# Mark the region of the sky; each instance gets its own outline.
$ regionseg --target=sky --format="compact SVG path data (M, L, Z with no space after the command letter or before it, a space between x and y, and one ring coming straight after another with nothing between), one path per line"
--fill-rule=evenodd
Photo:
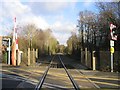
M57 39L60 43L66 45L66 43L67 39L71 36L71 32L73 32L77 33L78 29L76 27L77 23L78 15L80 11L89 10L94 12L97 13L98 11L96 7L94 2L91 0L62 0L58 1L52 0L48 1L50 0L0 0L0 17L3 17L1 18L0 19L0 35L6 35L12 32L14 32L10 29L14 26L13 20L15 16L17 20L17 24L20 25L30 24L32 23L36 25L38 29L39 28L40 28L44 30L48 28L49 28L52 30L53 34Z

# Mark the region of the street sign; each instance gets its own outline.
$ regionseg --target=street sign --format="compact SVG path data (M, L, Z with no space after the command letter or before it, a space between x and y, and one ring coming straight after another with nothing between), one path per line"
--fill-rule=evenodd
M114 51L114 47L111 47L110 50L110 51L113 55Z
M110 46L113 47L114 47L114 41L112 40L110 40Z
M10 51L11 50L8 46L7 49L7 51Z

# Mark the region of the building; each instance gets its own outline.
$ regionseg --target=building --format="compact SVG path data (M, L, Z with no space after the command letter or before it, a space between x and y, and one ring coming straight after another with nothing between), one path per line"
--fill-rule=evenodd
M7 55L6 57L7 53L7 49L9 44L8 39L9 38L11 37L5 36L0 36L0 62L4 61L3 60L7 61Z

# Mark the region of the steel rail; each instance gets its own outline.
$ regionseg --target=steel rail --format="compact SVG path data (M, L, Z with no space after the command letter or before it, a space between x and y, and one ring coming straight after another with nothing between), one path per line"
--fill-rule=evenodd
M100 89L100 87L91 80L80 70L76 69L76 71L84 77L91 83L98 89Z
M55 57L55 55L51 60L51 61L47 68L42 77L39 81L39 82L36 86L34 90L40 90L43 84L49 70L53 61Z
M67 74L73 85L75 89L76 90L80 90L79 86L78 85L75 81L71 75L68 71L62 60L58 54L58 58L59 57L61 63L62 63L63 66Z

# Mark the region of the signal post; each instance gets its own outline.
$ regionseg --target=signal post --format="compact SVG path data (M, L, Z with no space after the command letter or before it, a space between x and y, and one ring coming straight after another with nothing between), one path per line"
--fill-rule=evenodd
M115 35L115 30L113 30L117 27L115 25L111 24L110 25L110 36L111 34L110 46L111 58L111 72L113 72L113 62L114 60L113 55L115 50L114 49L114 41L117 40L117 35Z

